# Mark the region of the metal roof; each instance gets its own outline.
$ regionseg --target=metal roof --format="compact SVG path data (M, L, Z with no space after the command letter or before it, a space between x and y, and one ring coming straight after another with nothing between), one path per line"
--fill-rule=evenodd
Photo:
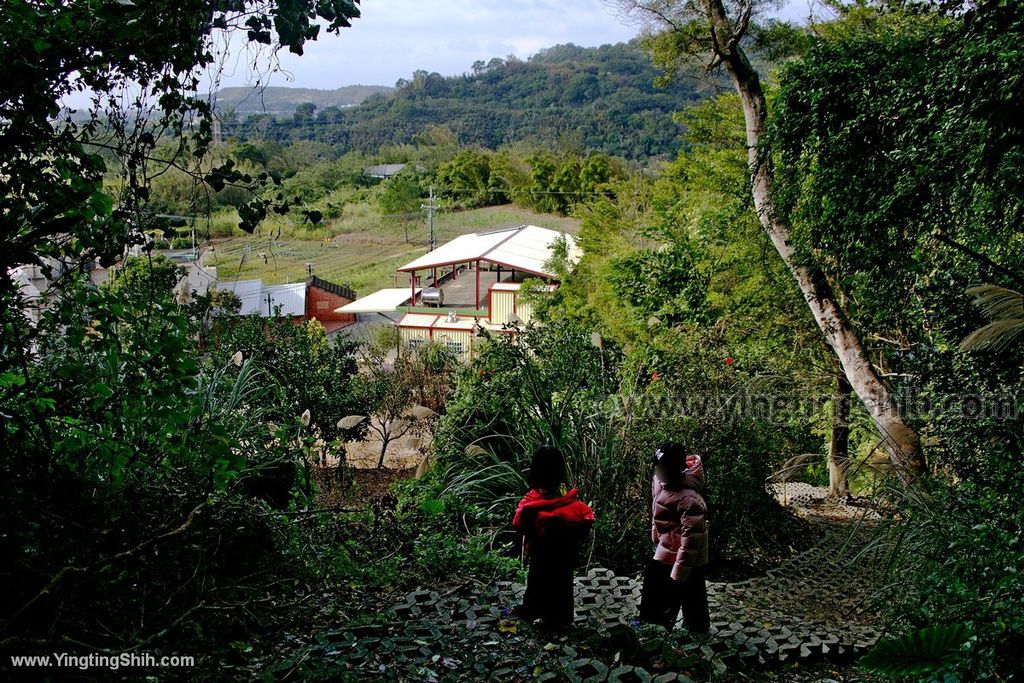
M490 286L490 290L497 291L519 291L524 283L518 282L512 282L504 281L502 282L495 282ZM548 285L542 284L538 284L531 288L532 291L545 292L553 292L557 289L558 285L552 284Z
M428 328L432 326L439 316L431 314L408 313L399 320L398 326L415 327L419 327Z
M412 290L409 286L402 288L388 288L377 291L336 309L335 313L375 313L392 312L405 303L410 299ZM422 289L416 288L417 295Z
M554 273L548 273L545 264L552 256L552 245L558 237L565 236L569 246L569 259L571 263L577 262L582 254L572 235L532 225L478 233L465 234L399 268L400 272L406 272L480 260L502 265L511 269L520 270L542 276L554 277Z
M521 270L537 274L553 276L544 265L552 258L552 245L558 237L565 235L569 248L570 263L575 263L579 257L579 251L572 236L537 226L528 225L522 227L514 237L498 245L487 254L487 260Z
M306 282L268 286L263 289L263 301L264 305L262 315L270 316L268 309L276 311L277 307L281 306L280 315L285 316L305 316ZM270 298L267 305L268 294Z
M186 273L176 286L175 291L179 296L195 294L206 295L210 289L217 286L217 267L204 267L194 260L185 264Z
M434 329L449 329L472 330L476 327L477 321L474 317L456 316L454 320L448 320L446 316L439 316L433 325Z
M19 295L25 299L39 299L42 295L42 291L36 283L46 281L38 272L39 270L37 266L20 266L7 271L9 277L19 290Z
M512 237L520 228L510 228L504 230L481 233L473 233L462 235L423 255L398 269L400 271L413 271L476 260L498 245L501 241Z
M363 170L366 174L372 177L383 178L389 178L395 175L404 169L408 165L403 163L396 164L384 164L368 166Z
M472 331L478 322L473 318L462 316L456 316L455 320L449 321L446 315L442 315L415 313L408 313L398 321L397 327L408 327L427 328L445 330L459 330Z
M241 280L229 282L220 282L216 284L216 289L224 291L231 291L238 297L241 302L241 307L239 311L241 315L259 314L263 284L261 280Z
M241 280L239 281L218 283L215 288L234 292L241 302L240 315L259 315L263 317L272 317L278 306L280 306L280 315L293 317L305 315L306 282L267 286L260 280Z

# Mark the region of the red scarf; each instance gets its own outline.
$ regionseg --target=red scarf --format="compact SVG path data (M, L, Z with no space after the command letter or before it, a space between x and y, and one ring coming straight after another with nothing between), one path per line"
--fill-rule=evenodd
M590 507L578 499L578 489L572 489L562 496L552 497L537 489L531 489L519 503L512 522L513 528L526 535L543 535L544 525L548 520L556 518L566 522L583 523L592 523L596 520Z

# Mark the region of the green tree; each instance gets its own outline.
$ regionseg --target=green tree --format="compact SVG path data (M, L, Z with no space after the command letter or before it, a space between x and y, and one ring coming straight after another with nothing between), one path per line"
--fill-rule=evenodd
M228 595L249 606L266 597L239 580L238 566L259 575L303 574L295 564L287 571L286 545L244 484L255 467L269 460L294 464L308 448L301 422L291 415L273 434L267 425L261 372L245 361L203 365L191 322L173 306L164 306L177 279L175 266L155 257L127 260L120 279L96 289L82 273L94 259L108 266L151 231L169 227L149 203L152 178L175 164L216 193L232 184L257 190L270 180L249 177L227 160L211 159L212 113L200 91L218 45L277 45L298 53L323 30L337 32L359 13L352 0L87 2L51 3L20 0L4 4L0 26L0 53L7 68L0 89L0 317L0 430L2 522L5 533L0 572L12 582L3 610L4 638L14 641L66 638L122 652L144 642L153 647L235 639L248 618L206 619L201 610ZM30 326L9 269L20 264L41 264L53 282L42 321ZM281 202L260 199L239 209L248 228ZM73 115L64 103L77 97L92 103Z
M340 418L359 411L362 405L355 393L356 364L355 343L343 337L328 343L322 324L312 319L302 326L296 326L286 319L255 316L228 316L215 319L209 342L209 353L216 363L227 363L237 354L265 370L274 390L265 394L266 402L263 406L270 418L281 424L309 411L309 428L325 441L354 436L359 431L338 428Z
M539 150L526 159L530 168L530 183L528 187L531 207L540 212L557 212L560 206L557 195L553 194L555 176L558 170L557 162L549 152Z
M383 183L378 196L378 204L382 212L386 214L399 214L415 212L419 210L424 193L420 177L414 170L402 169L404 170Z
M307 125L314 120L317 107L315 103L309 102L304 102L299 104L298 104L293 114L293 119L295 123L302 125Z
M614 262L609 273L610 281L618 296L638 308L641 314L647 318L653 316L666 325L703 323L708 320L707 289L707 278L702 275L692 253L683 246L677 245L670 249L639 251Z
M807 54L782 69L769 131L777 170L777 205L793 228L794 246L803 253L811 253L847 295L848 309L864 337L876 340L871 359L905 395L927 400L917 417L933 473L927 495L898 496L903 520L879 541L895 551L889 602L907 628L931 627L923 633L974 632L971 647L950 657L947 676L965 680L1005 679L1021 669L1019 607L1019 546L1014 539L1021 525L1019 464L1021 419L1017 410L971 419L965 403L1018 393L1024 357L1019 347L963 349L962 342L1019 327L1024 248L1021 242L1024 119L1016 114L1024 89L1023 17L1019 5L982 1L965 9L941 4L881 12L869 5L857 6L814 36ZM921 631L896 643L919 645ZM970 336L988 323L996 323L979 337Z
M166 305L172 302L175 288L186 273L186 268L177 265L163 254L148 256L128 256L120 266L112 269L108 280L104 283L104 287L142 308L148 305Z
M895 394L878 369L870 363L867 349L819 262L808 254L797 254L793 241L792 226L776 203L775 188L776 178L769 138L764 135L769 115L769 103L758 69L750 60L743 42L750 32L757 32L760 15L766 4L756 0L746 0L733 4L718 0L682 0L666 2L662 0L626 0L620 4L648 20L657 34L650 41L655 57L670 79L680 71L681 65L700 58L709 72L722 67L736 88L744 115L752 200L762 225L798 285L817 324L838 358L852 386L872 417L883 439L893 465L905 480L911 480L924 469L918 436L899 409Z
M442 164L438 167L435 177L443 194L452 197L457 204L469 208L485 206L496 203L496 197L492 191L490 155L475 149L465 149L449 161Z

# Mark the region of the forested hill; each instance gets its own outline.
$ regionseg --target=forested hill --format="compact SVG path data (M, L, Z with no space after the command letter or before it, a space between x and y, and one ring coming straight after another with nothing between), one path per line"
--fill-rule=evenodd
M351 85L332 89L320 89L281 87L269 87L261 89L255 89L248 87L228 87L218 90L215 94L216 106L223 111L232 110L237 114L244 115L255 113L292 114L300 104L308 102L314 104L321 109L329 107L347 107L359 104L372 94L387 94L393 91L393 87L376 85Z
M409 143L429 125L445 126L456 134L460 143L494 148L519 141L548 145L565 142L566 135L589 149L634 158L673 154L680 146L681 127L672 121L670 114L703 95L693 79L683 78L663 89L654 86L657 73L648 55L635 42L586 48L568 44L547 48L525 61L514 58L475 62L470 73L449 77L417 70L410 80L400 80L392 96L372 95L357 107L316 109L304 105L287 118L260 114L224 126L224 133L247 139L270 138L282 141L314 139L371 154L386 145Z

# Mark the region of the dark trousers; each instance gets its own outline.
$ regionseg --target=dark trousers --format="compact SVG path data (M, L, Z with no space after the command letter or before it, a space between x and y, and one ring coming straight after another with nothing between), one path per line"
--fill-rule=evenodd
M574 617L574 605L573 564L567 555L545 542L531 544L529 555L529 565L526 589L521 610L523 616L531 619L542 618L547 627L555 629L564 629L572 624Z
M684 625L690 632L705 633L710 629L710 620L706 586L706 567L695 567L691 569L688 578L682 582L675 581L670 577L672 566L652 559L645 570L640 606L640 621L647 623L659 624L670 630L674 627L681 609Z

